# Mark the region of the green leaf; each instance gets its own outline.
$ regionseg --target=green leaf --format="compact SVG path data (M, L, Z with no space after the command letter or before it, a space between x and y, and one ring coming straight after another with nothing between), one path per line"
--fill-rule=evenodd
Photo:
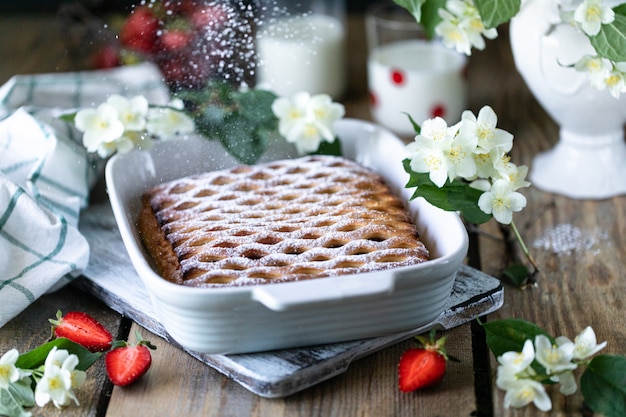
M30 377L25 377L21 379L10 385L9 389L13 397L14 397L25 407L31 407L35 405L34 393L32 389Z
M626 14L626 6L618 10L612 23L602 25L600 31L597 35L590 37L591 44L599 55L610 60L618 62L626 61Z
M0 415L12 417L28 417L32 414L24 410L24 407L30 407L34 406L34 394L30 384L30 378L26 378L9 385L8 389L0 389Z
M439 9L444 7L446 0L394 0L395 3L404 8L412 14L415 19L423 28L427 38L433 38L435 34L435 28L442 19L439 15Z
M416 21L420 22L422 18L421 13L421 9L423 4L427 2L427 0L393 0L396 4L406 9L414 16Z
M272 104L276 98L276 95L271 92L262 90L251 90L244 92L233 92L233 99L237 106L241 115L258 125L268 128L276 128L278 121L271 108Z
M323 155L342 156L342 148L340 139L337 136L332 143L326 141L322 141L319 146L317 151L312 153L314 155Z
M503 277L507 279L515 285L521 287L527 280L530 273L528 269L525 265L521 264L516 264L508 267L502 273Z
M583 395L585 403L597 414L601 414L607 417L621 417L626 416L626 359L624 356L612 355L599 355L592 359L581 378L581 391Z
M534 340L537 335L544 335L548 337L553 341L553 338L542 329L533 323L520 319L504 319L488 322L483 324L486 334L486 340L490 349L496 357L500 356L506 352L512 351L519 352L521 351L526 340Z
M521 0L474 0L476 6L483 21L484 26L488 29L496 27L503 23L507 22L519 12Z
M410 123L411 123L413 128L416 135L419 135L421 132L421 127L414 119L409 113L405 113L409 119Z
M435 31L436 26L440 23L442 19L439 13L439 9L445 7L446 0L429 0L423 5L421 13L422 14L421 23L423 29L428 39L434 38L436 34Z
M412 170L410 166L410 159L408 158L403 161L404 170L409 174L409 179L404 188L416 188L411 199L422 197L433 205L446 211L458 211L463 217L465 221L474 224L481 224L489 220L492 216L482 211L478 206L478 200L482 192L469 186L466 182L456 180L451 182L448 180L443 187L439 187L431 181L428 173L417 173Z
M278 120L271 110L271 106L276 97L274 93L268 91L255 89L244 91L237 91L226 82L210 82L204 90L190 91L182 91L177 94L179 98L183 99L195 122L197 132L208 139L219 140L227 151L240 162L246 164L253 164L267 151L269 140L273 137L278 125Z
M75 111L74 113L67 113L63 114L58 118L61 120L69 123L73 123L76 115Z
M18 357L15 366L24 370L31 369L36 369L44 364L48 354L55 346L59 349L66 349L70 354L74 354L78 355L79 363L76 368L85 371L101 356L101 353L93 353L82 346L66 338L58 338L46 343L45 343L30 351L22 354Z

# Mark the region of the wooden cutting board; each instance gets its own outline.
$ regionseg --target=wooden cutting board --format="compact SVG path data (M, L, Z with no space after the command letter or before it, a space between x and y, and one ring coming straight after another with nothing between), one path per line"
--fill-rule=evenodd
M187 350L188 353L209 366L226 375L257 395L270 398L288 396L344 372L352 361L436 327L444 329L450 329L497 310L503 303L503 288L498 280L472 268L464 266L458 272L451 295L444 312L430 324L410 331L381 337L340 343L249 354L229 355L210 355ZM94 295L114 310L130 318L143 327L180 347L167 333L160 323L147 292L135 270L125 249L109 204L105 203L100 205L93 205L81 214L80 229L89 242L91 249L90 262L82 277L75 281L74 285Z

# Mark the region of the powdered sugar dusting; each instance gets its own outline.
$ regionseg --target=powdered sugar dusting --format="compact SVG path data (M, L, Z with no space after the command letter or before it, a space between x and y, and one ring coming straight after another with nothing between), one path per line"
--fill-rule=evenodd
M598 253L600 244L608 239L608 233L598 229L590 230L583 230L571 224L561 224L545 230L533 243L532 247L559 255L569 255L581 252L587 252Z
M252 166L241 166L188 177L159 185L146 194L166 242L157 247L170 246L175 253L184 285L195 286L244 285L352 274L396 268L418 264L428 259L428 251L420 240L416 226L412 223L402 201L392 193L379 175L345 158L319 155ZM161 267L167 276L173 264L168 261ZM146 230L143 236L150 236L153 230ZM160 262L161 256L155 256L155 262Z

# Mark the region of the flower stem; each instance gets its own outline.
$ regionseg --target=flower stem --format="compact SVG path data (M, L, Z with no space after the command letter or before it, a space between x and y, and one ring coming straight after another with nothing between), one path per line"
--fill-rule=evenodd
M539 273L539 269L535 261L529 251L516 225L514 221L511 221L510 225L523 252L526 257L533 267L534 269L529 275L528 280L528 284L532 285L536 284L535 276Z

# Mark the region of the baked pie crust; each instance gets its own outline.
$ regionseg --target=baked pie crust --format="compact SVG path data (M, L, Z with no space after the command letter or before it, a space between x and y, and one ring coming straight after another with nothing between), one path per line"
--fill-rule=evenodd
M393 194L380 175L348 159L331 156L310 156L250 166L243 166L186 177L156 186L144 194L142 210L139 217L140 235L160 274L169 281L184 285L201 287L262 284L342 275L396 268L424 262L428 259L428 250L420 240L418 231L400 198Z

